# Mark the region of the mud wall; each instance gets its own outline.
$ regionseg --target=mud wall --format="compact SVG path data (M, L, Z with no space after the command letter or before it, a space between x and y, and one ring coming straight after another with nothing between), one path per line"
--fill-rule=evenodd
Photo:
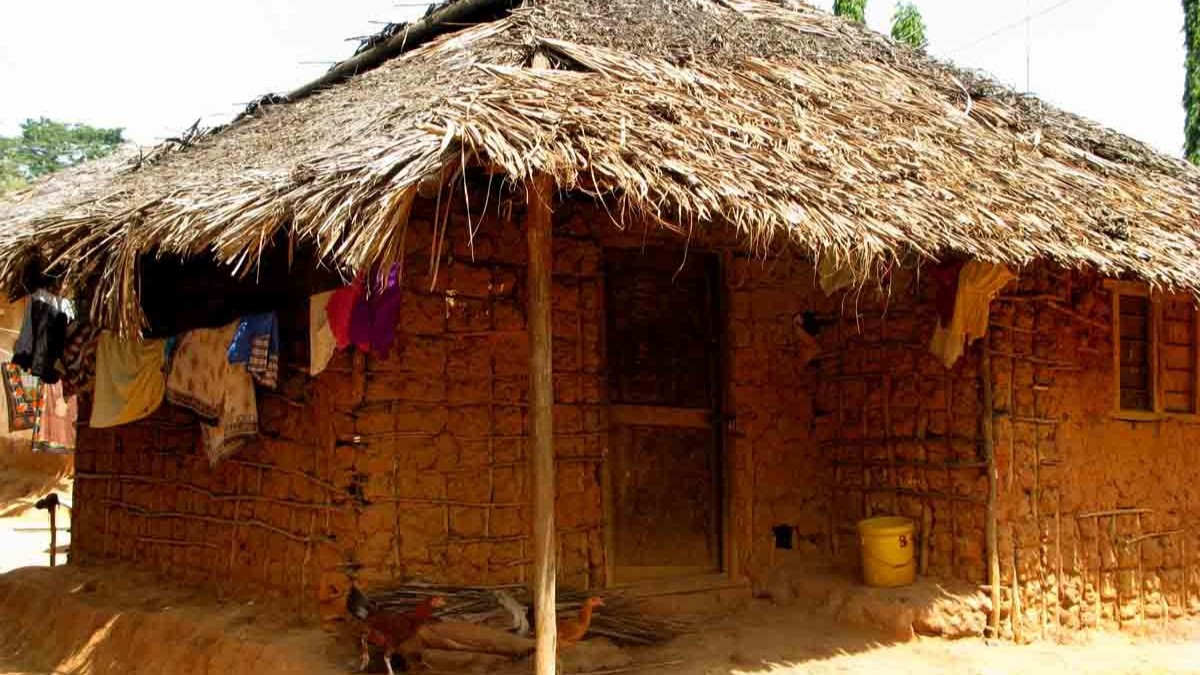
M81 428L74 559L85 562L111 558L135 561L187 580L214 582L238 595L281 594L334 615L350 582L369 587L414 580L466 584L520 583L529 577L531 549L526 465L528 342L525 332L525 244L519 195L484 214L453 207L433 261L432 203L419 206L406 236L405 295L390 356L339 354L321 376L306 376L306 307L289 310L281 391L259 393L262 439L213 468L198 451L196 426L190 415L166 407L147 421L110 431ZM728 563L740 574L762 579L770 567L773 525L787 523L820 548L828 545L828 493L817 447L812 443L811 386L795 386L813 375L796 339L797 319L810 303L811 270L803 265L767 262L729 242L700 233L690 245L719 251L724 261L728 306L726 388L731 423L726 441ZM603 486L609 430L605 363L603 249L658 244L682 249L679 237L658 230L620 231L604 211L586 203L567 202L555 213L553 330L560 581L568 587L589 588L607 583Z
M1114 371L1110 295L1098 278L1043 268L1024 270L1019 285L992 305L990 342L993 353L996 446L1000 480L1000 545L1005 630L1019 640L1033 639L1083 627L1161 627L1186 613L1200 610L1200 579L1197 568L1200 539L1193 524L1200 496L1200 426L1193 415L1131 421L1113 415L1117 381Z
M834 537L829 550L838 566L856 570L860 559L856 523L865 517L899 515L914 519L919 533L915 554L921 574L981 583L986 577L984 529L985 518L986 476L980 429L981 393L978 350L970 350L949 370L929 353L928 344L937 321L933 284L915 272L898 271L881 283L844 291L829 299L817 293L817 323L823 351L816 368L814 398L816 439L828 468L831 491L829 518Z

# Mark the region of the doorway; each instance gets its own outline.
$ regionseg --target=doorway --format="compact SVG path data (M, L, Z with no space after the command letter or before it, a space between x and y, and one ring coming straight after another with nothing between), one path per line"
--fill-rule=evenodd
M684 261L678 249L608 249L605 256L607 349L611 432L609 457L612 573L616 583L713 573L722 569L723 544L724 478L721 425L724 398L721 383L721 282L718 256L691 252Z

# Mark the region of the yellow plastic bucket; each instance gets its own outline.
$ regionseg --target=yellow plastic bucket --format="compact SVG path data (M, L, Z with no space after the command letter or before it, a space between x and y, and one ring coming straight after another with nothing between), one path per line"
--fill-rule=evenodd
M916 545L913 520L902 517L877 517L860 521L858 525L861 547L863 575L866 584L877 587L896 587L913 583L916 572L914 554Z

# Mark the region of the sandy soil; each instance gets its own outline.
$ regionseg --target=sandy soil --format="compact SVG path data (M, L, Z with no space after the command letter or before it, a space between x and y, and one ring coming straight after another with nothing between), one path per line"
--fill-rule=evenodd
M69 675L152 672L165 675L219 672L223 675L264 672L326 675L351 672L346 655L354 651L316 628L301 626L267 607L223 602L204 589L177 588L144 574L121 569L67 569L54 570L22 569L0 576L0 675ZM699 631L657 648L633 651L635 662L656 675L748 675L957 673L987 675L1006 673L1061 674L1132 674L1200 673L1200 620L1174 622L1166 634L1151 638L1120 634L1090 634L1065 642L1048 642L1022 646L971 639L955 641L927 638L897 644L870 630L844 626L801 608L780 608L767 601L757 601L736 615L705 621ZM36 499L53 489L69 504L70 483L32 472L0 469L0 572L48 564L47 514L31 507ZM61 510L59 544L69 544L69 515ZM135 663L119 664L133 656Z
M54 477L34 471L7 467L0 470L0 573L23 567L49 565L49 519L47 511L34 509L34 502L52 492L58 493L61 503L67 508L59 507L57 514L57 531L58 563L63 565L70 542L70 511L72 482L69 478Z
M1144 638L1123 634L1089 633L1069 643L1049 642L1025 645L970 639L951 641L928 637L900 643L881 638L878 633L839 625L801 609L776 608L766 601L758 601L738 616L710 624L701 634L684 636L670 644L638 655L638 662L684 662L653 670L664 675L782 675L850 673L858 674L957 673L972 675L989 675L1007 673L1070 674L1131 674L1200 673L1200 619L1173 623L1164 637Z

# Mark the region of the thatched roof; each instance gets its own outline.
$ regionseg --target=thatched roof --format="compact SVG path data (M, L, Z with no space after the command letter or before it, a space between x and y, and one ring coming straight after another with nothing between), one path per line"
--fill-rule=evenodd
M395 260L416 190L458 177L462 166L484 166L520 180L542 171L553 175L561 190L582 190L621 202L613 212L648 217L670 227L730 226L757 242L791 241L817 256L832 255L860 266L917 254L931 259L958 253L1019 266L1040 258L1200 294L1200 172L1128 138L895 44L887 38L797 2L790 9L766 0L544 0L526 3L499 19L468 26L414 46L396 29L371 49L405 49L402 55L308 97L261 107L219 132L139 164L120 157L68 172L0 200L0 282L12 289L31 260L46 265L70 287L92 289L93 313L107 324L131 332L137 329L138 258L147 254L210 255L244 273L282 230L317 249L329 264L362 271ZM540 49L556 69L532 69L532 55ZM506 0L455 0L497 10Z

